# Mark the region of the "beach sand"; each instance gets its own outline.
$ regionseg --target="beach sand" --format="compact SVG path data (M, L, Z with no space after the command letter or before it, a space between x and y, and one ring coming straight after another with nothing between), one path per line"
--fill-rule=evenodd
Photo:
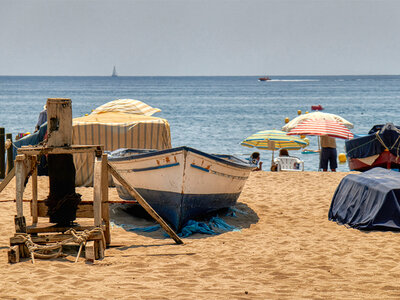
M106 250L106 258L87 264L83 257L75 264L73 255L50 260L37 260L33 265L29 259L13 265L7 262L7 251L10 238L14 233L15 202L0 202L0 298L30 299L34 298L49 299L93 298L126 299L379 299L400 299L400 244L396 239L398 234L391 232L363 232L341 226L328 220L327 216L333 194L341 179L349 173L332 173L310 172L288 173L254 172L250 176L235 208L245 213L237 212L237 217L223 217L226 222L242 229L214 236L197 234L184 239L185 245L176 245L172 239L165 238L161 230L151 233L140 233L130 232L116 226L112 227L112 247ZM0 201L15 199L15 184L14 179L0 195ZM48 178L39 177L39 198L45 198L48 193ZM92 188L78 188L84 199L92 199ZM115 189L110 189L110 198L118 199ZM30 199L30 182L23 199ZM28 204L24 203L25 215L28 215ZM144 225L150 222L131 219Z

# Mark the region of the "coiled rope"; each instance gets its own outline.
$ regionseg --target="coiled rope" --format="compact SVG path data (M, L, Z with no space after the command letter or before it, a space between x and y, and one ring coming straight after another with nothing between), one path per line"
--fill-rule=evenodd
M42 245L34 243L30 235L25 233L20 233L15 236L21 238L28 249L31 258L33 263L35 263L35 258L46 259L56 258L63 255L62 250L62 246L69 243L75 243L80 245L78 253L75 262L75 264L80 256L83 245L86 245L87 240L95 233L102 233L102 245L105 249L106 244L103 230L99 227L96 227L90 230L85 230L79 233L78 233L72 228L68 229L64 234L71 234L71 238L69 238L51 245Z

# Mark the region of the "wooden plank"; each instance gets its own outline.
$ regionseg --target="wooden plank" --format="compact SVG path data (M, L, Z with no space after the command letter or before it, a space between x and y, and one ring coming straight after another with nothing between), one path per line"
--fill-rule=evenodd
M2 126L0 129L0 178L3 179L5 178L5 172L6 174L5 165L5 130Z
M96 240L95 242L94 240L95 252L95 259L100 259L104 258L104 250L103 241Z
M32 221L34 224L38 222L38 209L37 205L38 189L38 184L37 173L38 175L37 168L37 156L32 156L31 159L32 164L33 168L32 179L32 198L31 207L32 217Z
M76 214L77 219L78 218L92 218L94 217L93 210L93 202L91 201L82 201L78 206ZM48 217L48 208L45 203L45 200L38 200L37 205L37 209L38 217ZM31 206L31 210L33 214L32 208Z
M95 258L96 258L95 249L95 245L94 241L88 241L85 246L85 257L87 261L94 262Z
M102 207L101 198L101 182L102 184L101 175L101 158L97 157L95 159L94 169L93 182L93 202L94 222L95 226L100 226L102 223L101 205Z
M11 246L8 250L8 262L11 263L18 263L20 261L19 246L17 245L13 246Z
M104 233L107 246L111 243L110 222L108 198L108 170L107 165L108 163L107 154L103 154L102 156L101 167L102 180L101 184L102 210L102 216L105 226L105 231Z
M35 236L31 236L31 240L35 243L39 244L54 243L61 242L66 240L72 238L72 234L43 234L41 235ZM16 245L24 243L24 239L16 234L15 236L10 238L10 245ZM102 240L102 236L101 232L96 232L91 235L90 240L95 240L100 241ZM78 233L79 235L79 230Z
M18 217L19 216L15 216L14 219L15 224L15 228L16 232L21 233L25 233L26 231L26 221L24 216Z
M174 241L178 244L183 244L183 242L177 235L169 226L145 200L136 190L134 187L132 187L124 177L116 171L112 164L108 163L108 168L111 173L122 185L129 193L129 194L135 198L138 202L161 226Z
M24 163L25 155L17 155L15 162L16 174L16 203L17 217L23 217L23 200L24 184L25 176L24 167Z
M26 147L22 147L17 149L17 153L20 154L32 155L47 154L63 154L86 153L92 153L96 151L103 146L95 145L78 145L80 146L72 145L74 146L64 147L30 147L32 146Z
M71 228L75 229L77 231L90 230L94 228L94 226L92 225L84 225L78 224L74 226L63 227L53 223L49 223L45 222L47 223L39 223L35 225L27 226L26 228L26 232L29 233L41 233L60 232L64 232Z
M12 168L7 175L5 179L1 182L0 187L0 192L3 191L3 190L9 183L13 178L15 175L15 168Z

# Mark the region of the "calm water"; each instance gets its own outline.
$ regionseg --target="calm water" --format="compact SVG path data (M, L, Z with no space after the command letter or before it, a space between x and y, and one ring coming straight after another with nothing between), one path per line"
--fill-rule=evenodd
M320 104L325 108L324 112L338 114L355 124L353 133L364 134L375 124L391 122L399 125L400 97L400 76L278 76L267 82L259 82L256 77L101 77L0 77L0 126L5 128L7 133L12 133L33 131L39 113L48 98L57 97L71 98L73 106L73 117L78 117L111 100L126 98L138 99L163 111L154 115L170 121L173 146L187 145L210 153L227 153L248 156L253 150L239 145L244 138L260 130L279 129L283 126L285 118L293 119L300 109L303 113L311 110L311 106ZM291 151L291 155L295 155L305 160L305 170L318 170L318 154L302 154L298 151ZM261 153L265 165L265 169L269 169L271 152L263 149ZM311 143L308 148L317 149L317 137L309 137ZM344 152L344 141L338 140L338 152ZM348 171L348 165L339 165L339 171Z

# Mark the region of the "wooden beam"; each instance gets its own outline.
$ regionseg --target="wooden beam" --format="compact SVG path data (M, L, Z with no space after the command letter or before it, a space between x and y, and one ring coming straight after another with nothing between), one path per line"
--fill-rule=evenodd
M85 257L87 261L94 262L94 261L96 258L95 249L95 245L94 241L88 241L85 246Z
M78 206L76 214L77 219L78 218L92 218L94 217L93 210L93 201L81 201ZM45 200L38 200L37 205L37 216L40 217L48 217L48 208L45 204ZM27 200L27 202L31 202L31 206L32 204L31 200ZM32 215L33 213L33 207L31 207Z
M136 190L135 188L131 186L125 178L120 174L117 171L112 165L113 164L108 163L108 168L111 173L122 185L129 193L129 194L135 198L138 202L161 226L174 241L178 244L183 244L183 241L179 237L157 213L145 200Z
M53 243L65 241L67 239L73 238L71 234L44 234L36 236L32 235L31 238L32 242L39 244ZM23 244L25 241L23 237L20 236L19 237L17 233L15 236L10 238L10 245L14 245ZM90 240L96 240L101 242L102 238L103 238L101 232L95 232L90 236Z
M8 251L8 262L11 263L16 263L20 261L19 246L17 245L13 246L11 246Z
M23 217L23 196L24 188L25 174L24 165L25 155L17 155L15 162L16 187L16 204L17 216L18 218Z
M48 134L47 145L59 147L68 146L72 144L72 104L71 99L65 98L48 98L46 103L47 109L47 130Z
M49 223L45 222L43 223L38 223L37 225L27 226L26 228L26 232L29 233L43 233L60 232L64 232L71 228L75 229L77 231L91 230L95 227L92 225L84 225L78 224L74 226L63 227L55 224L53 223Z
M94 168L93 189L93 203L94 221L94 225L99 227L102 223L102 218L101 209L102 205L101 200L101 185L102 181L101 174L101 157L96 157L95 160Z
M108 162L107 154L103 154L102 156L101 167L101 190L102 210L101 208L102 213L102 217L105 224L105 231L104 233L107 246L111 243L110 222L108 198L108 170L107 166Z
M38 221L38 209L37 205L38 191L38 183L37 174L38 174L37 167L37 156L31 156L31 160L33 169L32 178L32 200L31 205L32 217L32 221L35 225Z
M63 147L42 147L38 146L34 147L28 146L27 147L23 146L22 147L17 149L17 153L20 154L32 155L47 154L63 154L86 153L92 153L96 151L97 151L100 146L96 145L81 145L77 146L75 145L71 145L73 146Z
M0 187L0 192L4 190L4 189L9 183L11 181L15 175L15 168L12 168L7 175L5 179L1 182Z

